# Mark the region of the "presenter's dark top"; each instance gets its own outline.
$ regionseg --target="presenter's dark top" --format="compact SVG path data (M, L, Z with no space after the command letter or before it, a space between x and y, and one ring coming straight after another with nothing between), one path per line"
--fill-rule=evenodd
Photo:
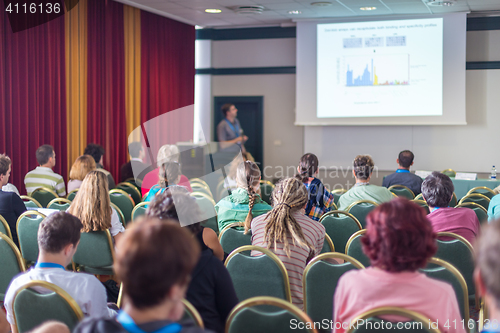
M19 247L16 226L17 220L20 215L27 210L23 201L16 193L12 192L5 192L0 190L0 214L7 222L10 228L14 243Z
M423 180L422 178L412 173L405 169L398 169L395 173L389 175L384 178L382 186L387 187L387 188L393 185L403 185L409 188L414 194L416 196L421 193L421 187Z
M233 140L240 136L240 131L241 127L239 121L235 117L234 122L230 122L226 117L217 125L217 131L218 141L221 142ZM239 151L241 146L239 144L234 144L220 151Z

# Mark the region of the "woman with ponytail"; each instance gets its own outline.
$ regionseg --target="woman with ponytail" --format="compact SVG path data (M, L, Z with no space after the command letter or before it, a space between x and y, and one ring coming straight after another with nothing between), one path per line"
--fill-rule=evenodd
M257 192L260 186L261 173L256 163L249 161L241 162L236 172L236 180L238 188L232 192L230 196L225 197L219 201L215 207L217 214L219 231L229 224L242 221L245 225L245 232L248 232L252 219L269 211L273 208L262 200L260 196Z
M154 199L157 194L162 193L170 186L176 186L179 182L181 177L180 164L177 162L166 162L161 165L159 172L159 182L151 188L148 195L144 201L150 202Z
M321 252L325 236L325 229L322 224L304 216L304 208L307 204L308 200L307 190L302 182L296 178L286 178L278 183L272 193L273 208L268 214L257 217L251 222L252 236L252 245L268 248L279 257L286 267L289 277L292 296L292 303L302 309L303 305L302 276L307 262ZM252 255L258 255L258 252L252 252Z
M308 199L305 209L305 215L316 221L319 221L322 215L332 209L334 202L334 197L329 191L325 189L321 181L317 177L319 170L318 164L319 165L318 159L314 154L308 153L301 157L298 168L297 167L298 173L296 177L302 181L307 189Z

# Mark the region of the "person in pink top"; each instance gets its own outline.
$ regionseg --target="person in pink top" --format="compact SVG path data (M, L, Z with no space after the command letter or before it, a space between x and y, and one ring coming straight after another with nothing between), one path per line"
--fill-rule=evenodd
M479 232L480 227L480 223L475 213L472 209L461 207L456 208L448 207L454 192L454 185L449 177L439 172L433 172L431 175L427 176L422 184L422 194L430 209L430 214L426 216L430 221L435 232L450 232L462 236L472 244ZM442 237L442 240L450 240L450 237Z
M355 318L366 311L383 306L393 306L415 311L437 323L441 332L457 332L464 333L465 329L461 326L461 317L455 293L451 285L428 277L417 270L426 266L427 260L437 252L436 236L422 209L414 203L401 197L380 205L367 216L367 231L361 240L364 253L369 257L372 266L366 269L349 271L340 278L334 297L334 333L344 332ZM393 321L402 321L407 319L388 316L383 319ZM459 324L455 329L453 324L445 328L445 322L452 323L454 319Z

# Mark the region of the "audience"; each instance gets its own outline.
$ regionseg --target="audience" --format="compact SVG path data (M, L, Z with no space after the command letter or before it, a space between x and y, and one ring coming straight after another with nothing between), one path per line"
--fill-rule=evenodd
M110 206L110 199L108 191L108 182L105 174L97 169L88 173L82 183L77 195L72 202L67 212L79 218L83 225L82 232L101 231L108 229L116 242L125 230L115 209Z
M347 324L358 315L374 308L386 306L393 306L415 311L422 314L434 322L439 321L439 329L443 332L465 332L461 324L449 327L442 326L447 322L461 322L461 317L455 293L451 285L429 278L417 270L426 266L427 260L433 256L437 249L435 240L436 236L422 209L414 203L405 199L398 198L379 206L367 216L367 226L366 233L361 240L364 253L370 258L371 267L360 270L352 270L346 273L340 278L334 297L334 312L335 332L344 332L346 327L338 329L343 323ZM391 320L401 320L396 318L387 318Z
M400 152L398 158L396 162L399 166L395 173L389 175L384 178L382 186L387 188L393 185L403 185L409 188L414 194L416 196L421 193L421 187L423 180L422 178L410 172L410 166L413 166L414 155L411 151L405 150Z
M73 333L116 333L139 332L183 332L188 333L205 332L200 328L196 327L192 319L180 321L184 313L184 307L182 302L189 284L190 274L198 261L200 252L199 246L190 233L177 224L168 220L163 221L153 218L146 218L141 221L134 223L117 245L115 268L115 272L123 284L123 295L124 303L118 316L112 319L104 318L89 318L81 322L75 329Z
M19 247L16 224L17 226L17 220L22 213L26 211L25 205L22 199L16 194L12 192L4 192L2 188L0 191L0 215L6 220L11 232L14 243ZM9 157L1 153L0 158L0 186L7 184L11 173L11 161Z
M435 232L451 232L464 237L468 241L472 244L479 232L480 224L475 212L471 208L460 207L454 208L448 206L454 191L454 185L450 178L445 174L438 172L434 172L426 177L422 185L422 194L429 207L430 212L427 216ZM449 237L442 237L443 240L449 240Z
M354 159L353 166L353 174L356 180L355 185L348 191L341 196L338 202L338 210L347 210L350 204L362 200L369 200L377 203L381 203L389 201L395 197L387 188L375 185L369 183L374 167L374 162L369 155L359 155Z
M267 214L254 218L251 223L252 235L252 245L268 248L280 258L286 267L290 283L293 304L303 309L302 275L307 262L321 252L325 236L325 227L321 224L304 215L304 208L308 202L307 190L300 180L293 178L286 178L278 183L272 193L273 209ZM259 254L253 251L252 255Z
M62 176L56 173L52 170L56 164L56 160L55 159L56 155L52 146L50 145L41 145L36 152L36 158L39 166L35 169L27 173L24 180L24 181L28 196L35 190L42 187L52 190L57 193L58 196L62 197L66 195L66 190L64 181Z
M261 199L260 195L256 193L260 187L261 172L256 163L250 161L240 162L236 175L237 189L233 190L231 195L225 197L220 200L215 207L217 213L218 227L220 231L229 224L237 222L244 222L246 232L250 228L250 224L253 218L266 213L273 208Z
M84 151L84 155L89 155L93 157L96 164L97 171L98 170L102 172L106 175L108 182L108 188L113 190L116 186L116 184L113 177L110 172L104 169L103 162L103 156L105 152L104 148L101 145L97 144L91 143L89 144L88 144Z
M75 190L79 189L86 175L91 171L96 170L96 164L92 156L88 155L82 155L76 159L70 170L68 185L68 193Z
M57 212L44 219L39 226L38 237L39 256L35 267L30 270L15 277L11 283L5 296L4 304L7 314L7 319L15 333L14 326L13 302L17 289L26 283L35 280L47 281L58 286L68 293L78 304L85 316L98 317L111 317L117 313L107 307L106 298L106 292L104 287L94 275L73 272L64 270L70 263L80 240L80 231L82 224L79 219L65 212Z
M129 153L131 158L130 161L122 165L120 169L120 182L123 182L133 177L137 185L141 186L146 171L148 170L149 166L143 162L145 156L145 152L141 142L131 142L128 147Z
M237 171L239 167L241 162L249 161L254 162L255 162L254 158L253 157L250 153L246 152L242 152L241 155L239 154L235 157L234 158L231 163L229 168L229 172L224 180L224 188L231 190L229 192L233 189L237 187L237 183L236 179L237 175Z
M163 164L167 162L179 162L180 153L178 147L175 145L163 145L159 150L157 154L157 168L147 173L143 180L141 188L143 196L150 191L151 187L159 183L159 177L160 169ZM187 188L189 192L192 192L191 186L187 177L181 174L179 182L179 185Z
M184 188L179 187L168 190L157 196L146 211L146 216L158 218L164 220L169 219L174 220L191 232L196 239L201 249L201 256L191 275L191 281L187 291L186 298L198 311L202 317L206 328L210 329L216 332L224 332L225 322L230 312L238 301L231 279L228 272L222 263L223 251L216 234L212 229L202 227L200 223L201 213L193 199Z
M325 189L321 181L317 178L316 178L319 172L319 164L318 159L314 154L308 153L301 157L298 168L297 167L298 173L297 178L303 182L308 192L308 201L305 210L305 215L316 221L319 221L322 215L330 210L334 205L334 196L329 191Z
M164 162L160 168L158 184L151 187L146 198L144 200L145 202L149 202L153 200L155 196L164 192L167 188L172 187L183 187L179 185L178 186L181 176L180 164L177 162Z
M20 193L16 186L10 183L7 183L1 187L1 190L5 192L12 192L20 196Z
M500 195L498 194L492 197L490 201L488 207L488 221L494 220L500 218Z

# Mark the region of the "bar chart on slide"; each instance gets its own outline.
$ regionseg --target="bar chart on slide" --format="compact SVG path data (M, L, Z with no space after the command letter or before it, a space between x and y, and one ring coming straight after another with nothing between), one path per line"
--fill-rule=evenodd
M410 84L409 70L410 58L408 54L386 54L382 55L362 56L347 56L342 59L345 67L345 87L374 86L385 86L406 85Z

